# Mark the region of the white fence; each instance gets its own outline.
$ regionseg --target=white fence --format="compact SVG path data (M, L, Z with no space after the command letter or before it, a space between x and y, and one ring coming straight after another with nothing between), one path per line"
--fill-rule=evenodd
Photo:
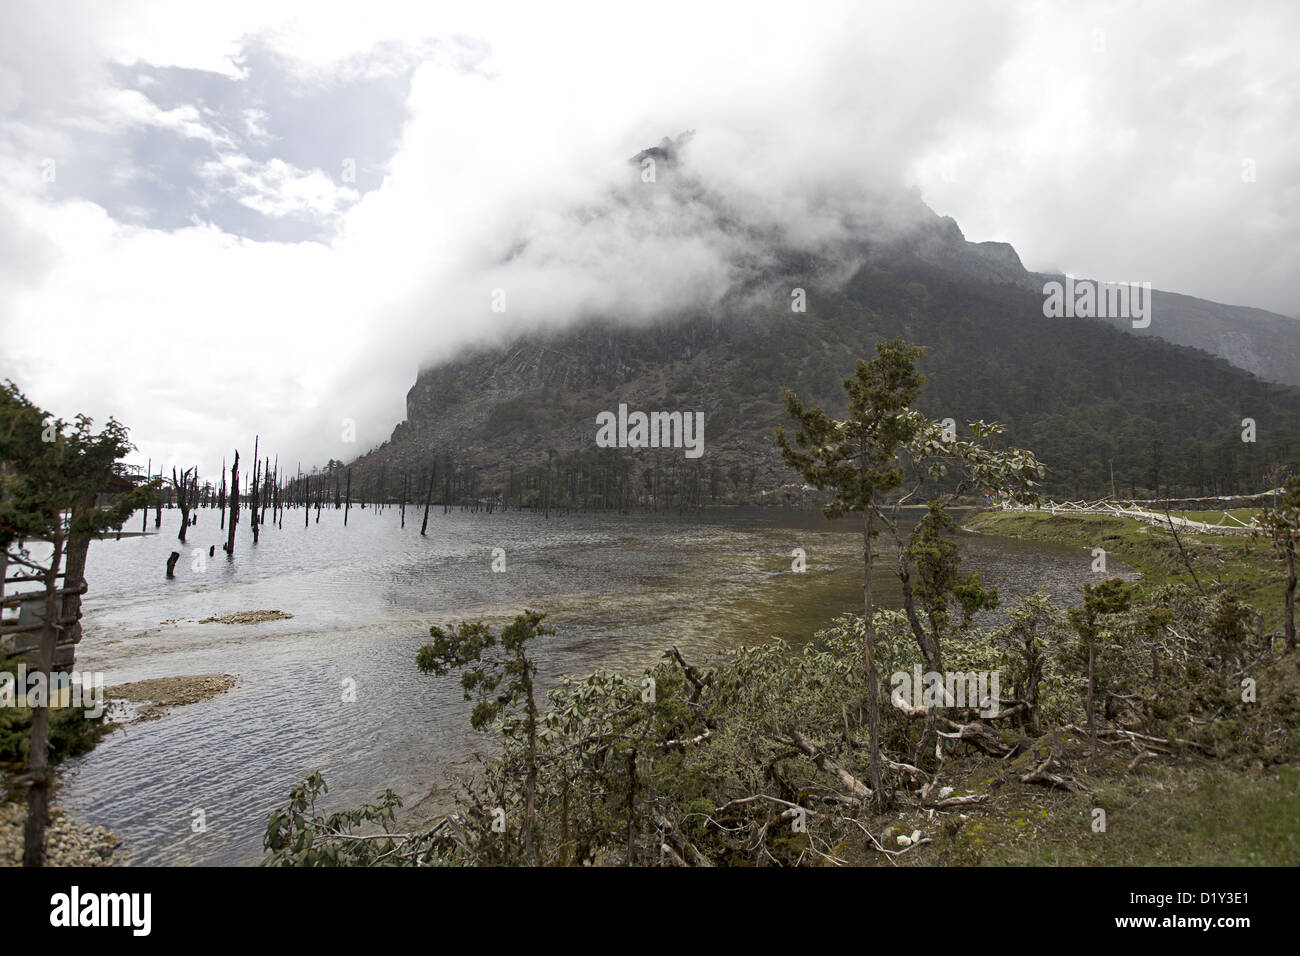
M1170 514L1152 511L1139 507L1146 502L1117 502L1103 499L1095 501L1044 502L1040 505L1023 505L1004 502L999 507L1006 511L1041 511L1053 514L1104 514L1144 521L1148 524L1169 527L1171 523L1177 529L1197 533L1240 535L1250 534L1259 527L1254 517L1247 524L1225 510L1218 522L1197 521ZM1239 496L1244 499L1257 500L1273 494L1268 492L1259 495ZM1184 501L1171 500L1170 504L1193 504L1199 499L1188 499ZM1192 508L1183 510L1202 510Z

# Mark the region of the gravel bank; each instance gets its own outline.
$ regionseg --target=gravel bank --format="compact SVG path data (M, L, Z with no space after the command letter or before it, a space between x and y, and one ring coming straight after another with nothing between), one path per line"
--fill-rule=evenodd
M111 858L119 843L118 838L101 827L92 827L79 824L57 807L51 810L51 823L46 835L46 866L110 866L113 862ZM0 866L20 866L22 858L26 812L26 805L15 802L0 803Z
M128 723L156 719L167 713L169 708L200 702L225 692L237 683L237 678L227 674L204 674L148 679L105 688L105 699L109 701L111 709L110 717L118 723ZM118 702L126 702L125 706Z

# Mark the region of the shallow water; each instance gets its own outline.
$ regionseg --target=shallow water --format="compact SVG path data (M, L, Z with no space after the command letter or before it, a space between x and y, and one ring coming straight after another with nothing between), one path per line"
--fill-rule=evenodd
M558 632L537 649L542 683L603 667L629 671L651 664L674 644L691 660L701 662L727 647L779 637L798 643L836 614L858 608L861 595L861 539L854 522L828 523L819 514L766 511L696 515L615 515L431 512L428 536L419 536L420 513L408 512L405 530L394 507L380 513L353 508L345 529L341 512L324 511L304 529L302 512L287 512L281 529L267 527L254 547L244 514L233 562L224 557L218 512L202 511L185 547L175 540L180 514L164 510L161 533L96 542L91 546L78 671L103 671L106 685L155 677L216 672L235 674L241 682L226 694L112 734L65 773L60 800L86 822L103 825L127 841L127 863L256 863L267 814L310 771L321 770L330 787L326 808L356 804L391 786L417 814L432 812L490 744L467 728L469 710L455 678L420 675L413 660L431 625L478 618L500 625L527 606L548 612ZM1091 555L1084 551L962 533L965 564L999 589L1005 602L1040 589L1071 602L1090 573ZM253 625L199 624L200 619L249 609L282 609L294 618ZM896 583L882 574L879 601L896 603ZM181 550L176 579L164 580L166 556ZM792 573L792 549L807 552L807 574ZM506 571L492 572L492 548L505 549ZM344 682L355 682L356 702L344 702ZM208 829L195 833L192 823L201 809Z

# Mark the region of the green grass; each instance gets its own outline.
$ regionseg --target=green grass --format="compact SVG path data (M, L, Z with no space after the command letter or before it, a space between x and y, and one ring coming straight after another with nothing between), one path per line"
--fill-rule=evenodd
M1049 514L1041 512L1009 512L983 511L969 517L964 525L972 530L1022 539L1067 544L1089 549L1100 547L1141 573L1144 586L1178 582L1193 586L1193 578L1170 531L1133 520L1106 515ZM1243 537L1178 532L1197 580L1207 589L1223 586L1235 587L1242 599L1264 613L1266 628L1278 629L1282 622L1285 579L1284 563L1274 555L1266 541L1251 544Z
M1093 788L1092 794L1065 794L1022 790L997 813L974 818L948 836L945 846L936 847L948 863L1023 866L1205 866L1300 866L1300 767L1284 766L1264 774L1207 766L1188 767L1152 765L1123 776L1086 778ZM1095 807L1105 810L1105 832L1093 830Z
M1249 726L1220 743L1228 749L1215 761L1184 756L1175 762L1153 760L1128 770L1133 753L1125 747L1104 747L1094 767L1080 776L1091 792L1078 794L1015 786L994 789L996 800L940 834L934 847L941 862L960 865L1300 865L1300 764L1292 736L1276 730L1295 726L1296 703L1300 698L1300 674L1291 655L1285 655L1258 675L1269 694ZM1114 516L984 512L969 517L967 527L981 532L1088 548L1101 547L1140 572L1145 587L1171 582L1193 583L1173 535L1167 530ZM1265 623L1274 628L1281 622L1284 568L1264 543L1248 548L1241 538L1179 533L1197 577L1205 587L1230 586L1265 614ZM1106 810L1106 831L1093 831L1094 809ZM1194 520L1217 519L1222 513L1183 513ZM1069 750L1076 742L1057 740L1054 746ZM1269 741L1280 744L1276 753L1269 752Z

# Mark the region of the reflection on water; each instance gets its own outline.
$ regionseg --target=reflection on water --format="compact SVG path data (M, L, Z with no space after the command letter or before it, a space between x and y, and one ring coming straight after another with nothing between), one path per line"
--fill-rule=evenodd
M324 512L305 529L301 512L286 514L283 529L266 528L255 547L243 521L233 563L220 550L219 514L203 510L184 547L176 541L179 513L164 511L162 533L93 543L78 670L103 670L108 685L154 677L215 672L235 674L241 683L224 695L112 734L66 775L60 798L87 822L105 826L126 840L131 863L256 863L267 814L306 773L320 769L330 785L327 809L371 799L387 785L428 814L489 744L467 729L469 709L455 676L439 679L416 672L413 655L433 624L480 618L499 625L527 606L548 612L558 632L537 651L542 682L600 667L629 670L651 664L672 644L697 662L730 646L780 637L798 643L837 613L860 607L862 541L853 522L831 524L815 513L756 512L697 515L568 515L431 513L429 534L421 538L418 513L400 530L398 513L354 510L345 529L339 512ZM1040 589L1071 601L1092 560L1087 552L962 534L964 560L1008 599ZM199 624L200 619L251 609L282 609L294 618L255 625ZM798 546L807 553L807 574L791 573L791 551ZM176 580L164 580L166 556L181 550ZM897 602L896 583L882 575L881 603ZM492 548L506 550L506 572L491 572ZM192 832L196 810L203 810L208 831ZM343 685L355 681L357 702L344 702Z

